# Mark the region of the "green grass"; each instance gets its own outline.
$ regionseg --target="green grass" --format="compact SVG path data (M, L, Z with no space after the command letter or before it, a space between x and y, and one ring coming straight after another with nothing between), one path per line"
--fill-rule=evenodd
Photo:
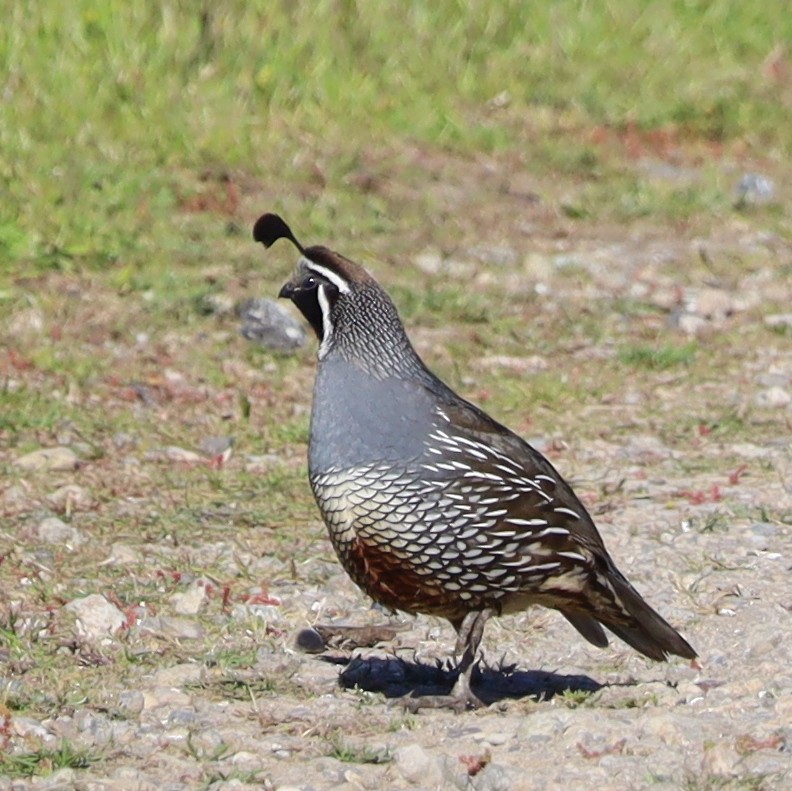
M393 760L389 751L375 750L365 745L361 746L352 744L337 733L330 739L328 756L334 758L343 763L368 764L387 764Z
M308 4L238 0L218 6L56 0L41 5L12 4L0 34L0 69L5 106L0 122L0 252L15 271L74 271L86 266L117 269L116 282L135 288L136 269L154 263L160 268L207 257L205 239L221 243L228 227L179 210L209 196L221 204L225 193L221 175L242 170L276 189L277 202L309 215L316 234L326 233L358 198L339 189L351 173L366 165L372 144L383 155L394 141L410 141L465 152L493 151L519 146L535 167L595 181L610 169L608 154L588 138L590 130L667 129L677 138L733 142L761 152L792 153L788 86L762 74L762 64L777 42L792 38L792 20L784 3L747 4L734 1L649 3L628 2L528 4L515 0L481 3L472 8L455 0L387 6L365 0L324 0ZM636 183L617 199L624 217L645 216L660 201L686 215L710 200L697 189L672 189L668 196ZM387 202L370 194L366 211L354 222L361 233L382 233L393 227ZM583 214L600 213L602 192L595 182L576 205ZM330 188L314 192L308 208L293 184L318 178Z
M627 365L650 370L660 371L691 364L698 348L698 344L693 342L680 345L672 343L664 343L652 345L636 344L627 345L620 349L618 353L619 360Z
M17 755L4 754L0 756L0 773L12 777L45 776L64 768L85 769L100 760L100 756L89 751L74 747L64 740L59 747L52 749L42 748L28 753Z

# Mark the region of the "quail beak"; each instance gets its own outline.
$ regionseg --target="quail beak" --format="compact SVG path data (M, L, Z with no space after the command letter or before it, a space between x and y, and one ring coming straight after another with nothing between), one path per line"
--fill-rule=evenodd
M287 298L291 299L295 293L298 289L296 285L291 281L290 281L283 285L279 292L278 297L281 298Z

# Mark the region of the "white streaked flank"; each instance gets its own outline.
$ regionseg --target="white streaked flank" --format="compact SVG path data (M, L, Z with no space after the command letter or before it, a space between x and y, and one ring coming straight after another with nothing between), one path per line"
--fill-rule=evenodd
M556 513L563 514L570 516L576 519L581 519L581 517L578 513L571 509L564 507L557 507L553 509Z

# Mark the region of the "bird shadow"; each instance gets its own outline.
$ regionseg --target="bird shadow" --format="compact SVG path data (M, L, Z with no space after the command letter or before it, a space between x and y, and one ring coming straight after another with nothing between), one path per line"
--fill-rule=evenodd
M451 692L458 675L456 669L440 664L426 664L395 657L350 658L324 655L321 660L346 665L339 675L339 682L346 689L354 688L383 694L388 698L446 695ZM505 699L533 698L538 701L546 701L563 692L596 692L604 686L587 675L561 674L548 671L520 671L511 666L492 667L479 665L474 669L471 681L472 689L482 702L489 705Z

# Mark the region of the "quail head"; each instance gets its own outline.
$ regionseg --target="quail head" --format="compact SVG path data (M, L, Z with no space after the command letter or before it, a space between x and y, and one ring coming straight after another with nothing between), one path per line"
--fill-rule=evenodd
M389 608L444 617L456 628L459 676L451 695L419 699L415 705L450 705L456 708L481 705L469 683L486 618L540 605L558 610L584 638L600 648L608 645L606 629L649 658L662 661L673 655L694 659L695 650L645 601L614 564L586 508L547 459L515 434L451 390L429 370L413 348L390 297L363 267L322 246L302 247L280 216L265 213L255 224L254 239L268 247L281 237L290 240L301 254L295 273L278 294L293 301L317 334L319 363L314 387L309 450L309 482L340 562L355 583L373 599Z

